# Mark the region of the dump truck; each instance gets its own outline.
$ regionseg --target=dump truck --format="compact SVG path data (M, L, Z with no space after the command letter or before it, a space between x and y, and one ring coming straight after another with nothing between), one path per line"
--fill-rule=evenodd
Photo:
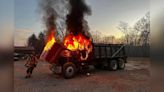
M50 63L50 70L54 73L63 75L64 78L68 79L74 77L78 71L84 70L88 70L90 65L93 65L96 69L100 69L116 71L117 70L124 69L125 67L125 63L127 62L127 58L125 50L125 45L123 44L92 44L92 52L88 54L86 54L86 51L71 51L66 48L63 46L57 43L55 43L52 47L51 49L44 57L45 60ZM86 58L87 56L87 59L83 59Z

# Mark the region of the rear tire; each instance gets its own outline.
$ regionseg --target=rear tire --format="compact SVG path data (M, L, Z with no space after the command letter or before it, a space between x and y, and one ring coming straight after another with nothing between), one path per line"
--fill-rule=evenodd
M123 69L125 68L125 60L123 59L119 59L118 62L118 69L122 70Z
M63 70L62 74L63 72L63 77L67 79L69 79L73 77L74 77L74 76L76 73L76 68L75 64L72 63L72 62L68 62L64 64L63 66Z
M115 60L110 60L112 61L108 62L108 70L115 71L117 70L118 66L117 61Z

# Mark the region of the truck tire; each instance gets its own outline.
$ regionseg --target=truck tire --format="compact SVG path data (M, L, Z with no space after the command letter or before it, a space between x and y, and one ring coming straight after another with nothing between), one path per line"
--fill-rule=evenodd
M116 71L118 67L117 60L112 60L108 62L108 68L107 66L108 70L115 71Z
M73 77L74 77L74 76L76 72L76 68L75 64L72 63L72 62L68 62L64 64L63 67L63 72L62 70L63 76L64 78L69 79Z
M121 70L125 68L125 60L123 59L118 59L118 69L119 69Z

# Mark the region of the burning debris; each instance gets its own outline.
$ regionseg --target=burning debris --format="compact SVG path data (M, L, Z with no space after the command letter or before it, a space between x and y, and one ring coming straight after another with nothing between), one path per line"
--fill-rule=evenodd
M72 51L77 51L78 54L80 51L80 60L83 60L81 61L86 60L87 60L89 56L89 55L92 51L92 44L90 39L88 39L81 34L75 35L75 36L72 34L70 34L66 36L64 40L64 44L66 48Z
M68 49L72 51L79 50L83 50L88 47L91 43L90 39L86 39L82 34L79 34L75 36L72 34L70 34L66 36L64 40L64 44L67 48Z

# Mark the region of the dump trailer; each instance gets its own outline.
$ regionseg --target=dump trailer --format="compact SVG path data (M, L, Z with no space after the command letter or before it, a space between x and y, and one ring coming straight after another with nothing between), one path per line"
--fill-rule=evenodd
M124 69L125 67L125 63L127 62L127 58L125 50L125 45L123 44L94 44L93 54L93 58L92 60L95 67L95 68L100 69L112 70L114 71L120 69Z
M103 69L117 71L115 70L123 69L125 68L125 64L127 59L125 51L125 45L121 44L91 44L93 45L89 48L92 48L92 52L88 54L86 54L86 51L71 51L67 49L63 46L57 43L55 43L52 48L46 55L44 58L45 58L45 60L51 64L50 66L50 70L54 73L63 75L64 78L70 78L74 77L77 72L83 70L88 70L90 65L94 65L96 69ZM87 59L83 59L86 58L87 56Z

